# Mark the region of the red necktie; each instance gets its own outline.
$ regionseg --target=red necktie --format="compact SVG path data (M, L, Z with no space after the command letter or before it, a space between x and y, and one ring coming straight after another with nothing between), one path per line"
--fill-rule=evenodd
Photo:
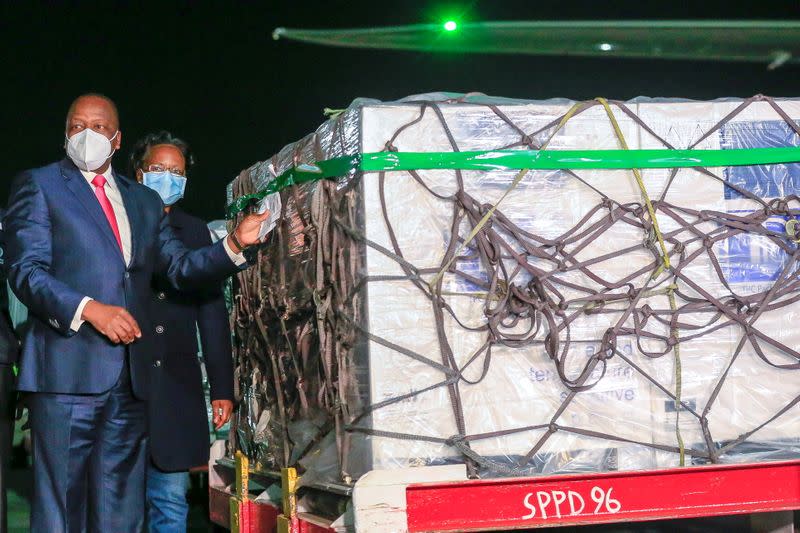
M106 194L104 187L107 182L106 178L102 175L97 174L91 182L94 186L94 192L96 196L120 247L121 250L123 250L121 239L115 214L112 206Z

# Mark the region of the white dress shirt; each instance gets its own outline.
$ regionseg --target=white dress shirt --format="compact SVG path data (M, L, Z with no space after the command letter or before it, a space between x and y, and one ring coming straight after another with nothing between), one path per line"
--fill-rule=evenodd
M122 251L126 267L130 266L131 258L132 240L129 220L121 194L114 178L112 169L110 166L107 171L101 174L106 178L105 193L113 208L122 244ZM81 318L86 304L93 299L87 296L81 301L74 315L70 326L71 330L77 332L84 322ZM223 246L231 261L240 266L247 261L242 253L237 254L230 248L226 237L223 241ZM97 173L80 170L84 177L94 193L95 187L92 183Z

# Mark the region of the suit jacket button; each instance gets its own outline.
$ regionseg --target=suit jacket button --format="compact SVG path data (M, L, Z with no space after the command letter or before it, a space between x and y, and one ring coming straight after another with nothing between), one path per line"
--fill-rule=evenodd
M153 364L153 366L157 368L161 366L161 360L156 360Z
M125 280L130 278L130 273L126 271L124 275Z
M158 299L160 300L164 300L166 296L164 292L159 292L158 295Z
M164 328L162 325L158 325L156 328L156 333L161 334L164 332Z

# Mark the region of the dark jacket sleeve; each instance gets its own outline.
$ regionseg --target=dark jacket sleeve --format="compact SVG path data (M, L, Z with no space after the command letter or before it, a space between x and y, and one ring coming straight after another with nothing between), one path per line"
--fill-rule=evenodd
M219 296L200 305L198 309L198 324L202 349L211 390L211 400L233 400L233 372L231 338L227 309L221 291Z
M0 365L9 365L14 364L18 361L19 353L19 343L8 318L4 312L0 314Z
M209 290L205 298L198 304L198 327L200 335L201 346L211 390L211 400L233 400L233 369L230 326L223 293L220 286L216 286L214 290ZM202 225L202 230L205 235L206 244L211 244L211 239L206 227Z
M18 361L19 351L19 345L17 337L13 330L11 320L8 314L8 302L6 286L7 280L7 276L5 266L5 237L2 222L5 213L5 209L0 209L0 365L9 365L14 364Z

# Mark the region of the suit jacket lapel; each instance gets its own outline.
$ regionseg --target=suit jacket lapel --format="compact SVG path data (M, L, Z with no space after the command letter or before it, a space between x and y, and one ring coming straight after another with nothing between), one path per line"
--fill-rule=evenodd
M184 229L185 221L183 213L177 206L173 205L167 216L169 225L171 226L175 234L181 241L185 243L184 234Z
M115 172L114 176L124 203L129 222L131 243L130 260L130 266L133 265L137 257L138 243L138 238L141 228L140 220L141 216L137 201L131 188L131 181Z
M118 253L118 257L124 261L124 257L115 236L107 219L92 189L80 171L68 160L61 161L61 173L65 180L67 187L76 197L86 210L95 224L106 237L113 247Z

